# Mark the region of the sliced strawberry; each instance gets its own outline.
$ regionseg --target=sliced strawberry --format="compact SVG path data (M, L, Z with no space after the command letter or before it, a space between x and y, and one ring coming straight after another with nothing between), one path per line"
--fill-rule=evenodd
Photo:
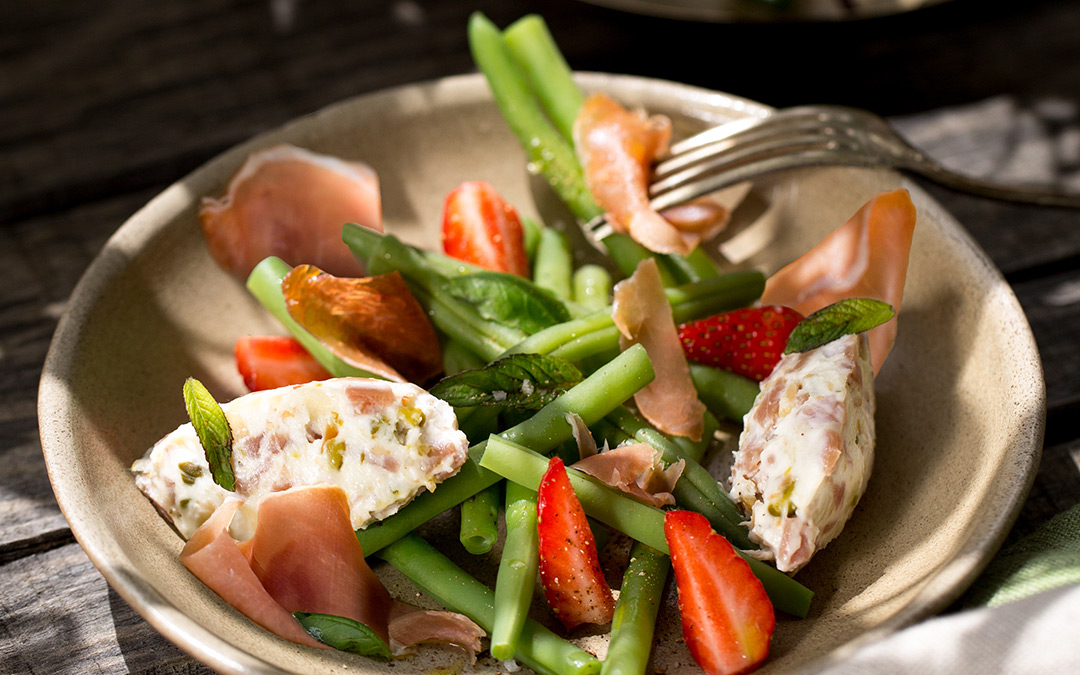
M449 256L492 270L528 277L528 259L525 251L523 230L516 211L501 197L489 183L481 181L464 182L448 194L445 201L442 228L443 251Z
M235 346L235 355L238 369L250 391L256 391L319 380L329 379L333 376L327 371L293 338L274 336L247 336L238 339Z
M783 353L792 330L804 317L793 309L777 306L768 306L742 309L683 324L679 327L679 334L687 358L692 361L730 371L760 381L770 374Z
M595 542L582 507L574 492L561 459L556 457L551 460L539 486L537 508L539 555L539 570L548 603L565 627L570 630L583 623L605 624L611 622L616 604L600 567Z
M768 655L770 639L775 626L775 614L766 592L746 561L741 558L724 538L713 531L707 519L696 512L675 510L665 513L665 535L669 547L678 590L678 600L685 642L698 665L710 675L734 675L751 671L763 662Z

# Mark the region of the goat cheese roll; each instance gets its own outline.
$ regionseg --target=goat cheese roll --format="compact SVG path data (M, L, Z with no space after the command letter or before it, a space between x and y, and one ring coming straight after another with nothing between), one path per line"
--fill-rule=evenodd
M241 540L253 534L255 508L262 497L291 487L324 484L342 487L347 496L354 530L392 515L422 490L434 490L437 484L456 473L467 457L468 442L450 406L415 385L360 378L341 378L246 394L221 406L233 433L232 463L235 477L235 493L226 490L214 482L201 444L191 423L183 425L159 441L131 467L137 484L186 540L228 496L235 494L246 501L229 529Z
M748 516L751 540L758 543L781 571L794 572L807 563L813 555L839 534L864 492L872 469L875 438L873 372L867 338L863 335L849 335L810 351L784 355L770 376L766 378L751 410L747 413L732 467L731 494Z

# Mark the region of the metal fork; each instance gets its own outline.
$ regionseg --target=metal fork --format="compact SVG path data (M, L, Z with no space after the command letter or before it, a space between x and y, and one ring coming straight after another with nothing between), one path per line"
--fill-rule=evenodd
M713 127L672 145L669 156L657 164L649 192L653 209L662 210L771 172L811 166L834 165L903 169L916 173L955 190L996 199L1040 205L1080 208L1080 196L1042 187L1014 186L968 177L946 169L904 140L884 119L868 111L838 106L815 105L784 109L764 118L748 118ZM586 229L595 236L600 237L606 221L601 217L590 222Z

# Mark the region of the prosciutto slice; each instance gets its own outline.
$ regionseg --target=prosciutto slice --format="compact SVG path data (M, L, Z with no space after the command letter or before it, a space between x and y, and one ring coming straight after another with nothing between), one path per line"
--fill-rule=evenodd
M643 344L656 374L654 381L636 393L634 399L640 413L662 432L700 440L704 429L705 406L699 401L674 321L670 305L664 292L655 259L649 258L640 263L632 276L616 284L613 291L612 317L620 332L620 348L625 349L634 344Z
M609 221L617 232L627 233L637 242L655 252L688 254L702 241L710 239L726 226L731 212L719 203L705 201L671 210L669 219L654 211L649 203L648 187L654 160L667 152L671 135L671 121L660 115L646 117L642 112L630 112L605 94L594 94L586 99L575 121L573 133L577 152L583 168L586 184L597 203L605 210Z
M765 305L784 305L806 315L845 298L868 297L890 303L898 311L900 307L916 219L915 208L906 189L877 194L856 212L850 219L803 256L783 268L767 280L761 303ZM896 317L869 332L870 351L875 375L879 372L893 345L897 330Z
M329 648L310 636L287 610L280 605L264 587L235 541L229 534L227 528L241 502L237 499L230 499L221 505L210 518L195 532L180 554L182 564L227 603L259 625L287 640L310 647Z
M238 547L246 553L252 569L268 593L290 614L297 611L326 614L350 618L365 624L389 644L388 622L392 601L388 592L366 563L362 549L352 529L348 501L344 491L337 487L317 486L299 490L290 490L269 495L260 502L255 536Z
M462 614L456 612L423 610L403 603L395 603L391 612L390 631L391 647L395 656L403 656L413 652L416 645L426 643L439 643L452 645L465 651L470 663L475 665L476 655L482 648L480 640L487 633L470 619Z
M228 500L195 532L180 554L181 563L220 597L256 623L283 638L302 645L320 648L329 648L310 636L291 614L296 611L344 616L367 625L400 655L416 644L432 642L448 643L464 649L473 662L485 632L464 615L442 611L425 611L394 601L367 564L351 524L347 497L339 487L323 485L286 490L269 496L260 502L254 537L238 543L227 530L242 501L234 498Z
M367 164L348 161L283 144L251 154L230 181L226 195L220 198L203 198L199 219L211 255L221 268L244 280L255 265L267 256L278 256L290 264L310 263L338 276L360 276L363 271L341 238L342 224L351 221L382 232L381 206L378 176Z
M586 457L571 466L639 500L656 507L675 504L675 500L672 491L684 468L685 460L680 460L664 468L660 460L661 453L647 443L627 444Z

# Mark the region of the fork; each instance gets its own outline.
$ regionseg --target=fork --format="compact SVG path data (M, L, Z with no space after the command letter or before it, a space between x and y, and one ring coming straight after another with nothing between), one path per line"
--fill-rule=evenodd
M656 165L649 191L652 208L660 211L771 172L802 167L830 165L895 168L911 171L952 189L990 198L1038 205L1080 208L1080 196L1048 188L1015 186L965 176L947 169L908 143L881 117L868 111L840 106L813 105L784 109L764 118L747 118L716 126L673 144L667 157ZM601 236L606 223L602 216L589 222L586 229L595 236Z

